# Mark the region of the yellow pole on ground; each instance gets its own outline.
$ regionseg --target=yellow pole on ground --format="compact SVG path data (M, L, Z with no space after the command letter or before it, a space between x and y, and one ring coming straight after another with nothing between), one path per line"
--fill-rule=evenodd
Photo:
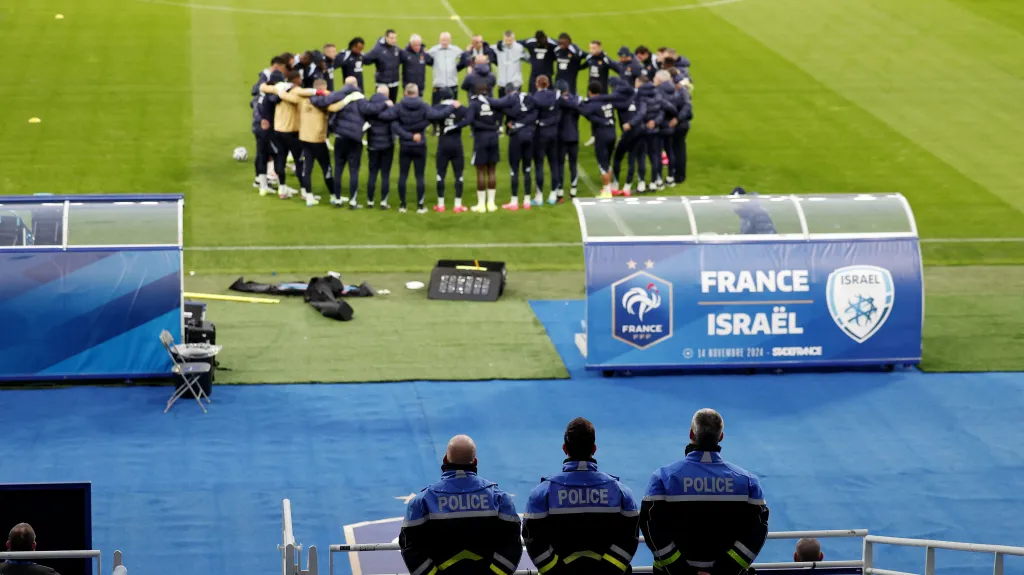
M277 299L250 297L199 293L189 292L185 292L184 296L190 298L223 301L246 303L277 304L281 301Z

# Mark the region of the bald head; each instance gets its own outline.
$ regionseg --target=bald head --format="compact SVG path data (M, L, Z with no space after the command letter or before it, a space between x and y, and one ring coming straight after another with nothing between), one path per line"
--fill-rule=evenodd
M451 43L451 36L449 32L442 32L439 37L439 40L442 47L447 48Z
M823 554L821 551L820 544L817 539L811 538L803 538L798 541L794 555L794 561L801 562L815 562L823 560Z
M474 442L468 435L456 435L448 442L445 458L446 463L461 465L474 465L477 463L476 454L476 447Z
M344 83L345 85L350 86L358 86L358 82L356 78L357 77L351 76L345 78Z
M7 543L8 550L16 552L23 552L34 551L36 547L36 535L32 527L26 523L19 523L11 529Z
M390 96L390 92L388 87L385 85L379 85L376 89L376 94L381 94L385 96Z

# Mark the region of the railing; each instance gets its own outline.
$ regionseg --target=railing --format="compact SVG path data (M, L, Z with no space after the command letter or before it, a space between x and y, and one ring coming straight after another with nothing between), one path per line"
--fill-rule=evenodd
M864 575L917 575L904 572L874 568L873 563L874 544L879 544L899 546L918 547L925 549L925 562L924 575L935 575L935 550L937 549L994 554L993 575L1003 575L1004 556L1008 555L1015 556L1024 556L1024 547L979 544L933 540L914 539L878 536L865 536L864 541L863 564Z
M97 550L69 550L67 551L42 551L20 552L0 552L0 560L6 560L10 559L17 560L52 559L70 559L83 558L90 559L95 558L96 562L96 573L103 575L101 557L101 552ZM115 557L119 557L120 551L115 551Z
M282 552L282 575L317 575L318 567L317 550L315 546L310 546L307 553L307 570L301 570L301 558L302 546L296 543L292 523L291 504L289 499L282 499L282 542L277 549Z
M862 568L865 564L863 558L854 560L807 562L755 563L751 566L757 569L788 569L811 568ZM792 531L778 532L769 532L767 539L798 539L807 537L820 538L850 538L867 537L869 532L865 529L848 530ZM375 551L400 551L400 546L396 543L379 543L375 544L333 544L329 546L329 575L334 575L334 553L366 552ZM641 566L632 568L632 573L653 573L653 566ZM539 575L538 570L528 569L515 570L515 575ZM878 573L878 575L908 575L892 573ZM639 537L640 543L644 541L643 537ZM309 575L317 575L314 571Z

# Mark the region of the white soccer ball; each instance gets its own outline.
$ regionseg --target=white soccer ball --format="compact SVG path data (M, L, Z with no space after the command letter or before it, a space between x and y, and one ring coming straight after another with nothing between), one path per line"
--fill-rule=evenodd
M246 148L242 147L236 147L233 153L234 160L241 162L247 160L248 156Z

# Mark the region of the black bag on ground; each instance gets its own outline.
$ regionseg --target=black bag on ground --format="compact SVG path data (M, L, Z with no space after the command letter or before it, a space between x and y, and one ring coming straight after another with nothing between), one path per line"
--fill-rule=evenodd
M325 317L341 321L349 321L353 318L354 310L348 303L337 299L344 292L344 284L337 278L329 276L325 277L315 277L310 280L304 296L305 301L309 303Z

